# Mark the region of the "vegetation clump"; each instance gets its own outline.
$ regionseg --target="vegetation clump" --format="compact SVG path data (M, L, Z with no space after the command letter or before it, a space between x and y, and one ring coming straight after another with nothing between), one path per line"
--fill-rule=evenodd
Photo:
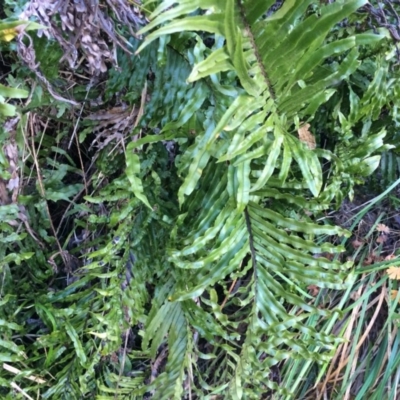
M1 398L92 399L303 399L396 398L398 387L398 290L397 231L400 225L395 212L398 202L394 189L399 184L398 141L399 55L398 5L395 1L338 0L334 1L214 0L147 1L143 4L122 0L80 1L8 0L0 26L3 73L0 78L0 216L0 356L1 364L0 389Z

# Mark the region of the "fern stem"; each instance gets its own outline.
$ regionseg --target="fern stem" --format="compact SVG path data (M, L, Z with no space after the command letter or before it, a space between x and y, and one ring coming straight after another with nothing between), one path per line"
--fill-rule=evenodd
M276 102L276 95L272 84L261 58L258 48L256 44L255 39L250 26L248 22L246 17L245 10L241 1L242 0L238 0L238 5L243 24L248 35L250 40L251 45L253 49L263 77L268 88L271 98Z
M252 262L253 268L255 272L255 279L257 279L257 267L256 252L254 246L253 232L252 230L250 218L247 208L244 211L245 218L247 230L249 234L249 244Z

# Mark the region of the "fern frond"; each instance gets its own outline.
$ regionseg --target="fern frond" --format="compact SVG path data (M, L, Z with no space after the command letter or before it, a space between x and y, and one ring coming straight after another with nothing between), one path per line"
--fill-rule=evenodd
M211 394L218 393L230 382L232 398L256 398L270 390L289 396L289 391L279 387L270 377L272 368L288 358L327 361L340 339L315 330L303 322L312 316L326 317L329 313L306 302L302 296L305 285L313 284L324 288L343 289L351 262L342 263L323 257L322 253L336 254L343 251L343 247L315 240L320 237L348 235L346 231L336 227L314 223L303 214L294 218L289 210L304 209L316 212L327 208L338 192L342 181L339 177L352 169L350 165L326 150L308 148L295 134L300 120L312 119L317 109L334 95L336 85L349 77L359 66L359 45L374 45L385 37L384 31L376 35L366 33L324 41L334 26L364 4L364 0L341 1L321 7L319 15L308 10L313 1L286 1L276 14L265 15L274 1L182 1L162 1L150 17L151 22L140 32L147 35L138 52L145 51L156 39L196 31L214 35L216 42L210 49L198 43L194 66L184 76L189 84L204 85L184 112L164 127L160 140L175 129L188 129L190 124L196 123L196 137L192 141L185 136L176 165L181 184L178 190L179 214L173 222L168 247L168 261L174 281L167 299L149 319L144 335L145 348L149 346L153 359L159 347L168 344L168 350L179 348L178 355L170 355L166 369L157 380L157 387L168 391L170 397L181 395L180 388L172 384L172 377L182 385L188 352L200 354L195 339L191 340L190 329L210 342L210 351L203 358L192 390ZM376 160L373 155L381 143L379 135L363 146L359 153L352 155L353 164L362 159L369 172L375 167ZM236 97L221 90L222 84L233 77L241 84ZM334 164L335 174L324 184L321 159L327 159ZM229 280L240 281L237 288L223 289ZM207 105L207 112L198 111L201 104ZM157 140L157 135L147 139L150 144ZM175 133L175 139L184 137Z

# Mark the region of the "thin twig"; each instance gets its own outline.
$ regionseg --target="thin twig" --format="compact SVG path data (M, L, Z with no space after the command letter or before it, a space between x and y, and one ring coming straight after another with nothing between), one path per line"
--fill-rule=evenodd
M11 386L16 390L19 392L25 397L30 400L35 400L31 397L21 388L14 382L11 382Z
M85 98L81 106L80 112L79 113L78 118L75 124L74 129L69 142L68 149L70 149L71 145L73 140L76 135L77 129L82 115L83 109L86 103L88 95L90 91L93 84L93 80L91 80L88 85ZM79 141L77 141L77 146L79 150Z
M81 167L84 184L84 188L86 196L88 195L88 184L86 180L86 174L82 157L81 153L79 140L77 136L75 136L77 149L79 159Z
M126 331L125 336L125 340L123 352L122 360L121 364L118 378L117 382L116 389L114 397L114 400L117 399L119 386L120 380L122 376L124 369L126 360L126 356L128 340L130 331L130 328Z
M20 374L22 371L8 364L4 363L3 364L3 369L15 374ZM30 376L23 376L26 378L37 383L42 384L46 383L46 381L40 378L33 375L28 375Z
M224 300L221 305L221 312L224 307L230 295L236 284L237 280L237 278L235 278L232 283Z
M50 210L46 198L46 194L43 181L41 176L41 172L38 160L37 152L36 152L34 140L34 130L31 122L31 149L34 163L36 168L37 174L37 178L39 183L40 193L45 203L46 210L49 220L52 231L63 261L65 266L67 266L67 261L65 257L64 252L60 243L58 239L54 224L52 220ZM47 128L47 123L46 126ZM44 131L43 134L44 136Z

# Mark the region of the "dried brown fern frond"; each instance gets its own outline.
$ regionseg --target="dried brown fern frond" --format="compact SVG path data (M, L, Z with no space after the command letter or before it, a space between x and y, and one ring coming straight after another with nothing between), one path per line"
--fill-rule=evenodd
M75 69L84 60L91 75L97 75L107 70L106 63L115 63L116 48L120 47L129 52L126 40L116 31L114 21L115 20L128 28L133 37L137 28L145 23L145 19L141 14L138 7L131 5L125 0L30 0L20 18L24 20L34 18L49 29L38 32L55 39L60 45L64 51L64 55L60 61L67 61L71 69Z

